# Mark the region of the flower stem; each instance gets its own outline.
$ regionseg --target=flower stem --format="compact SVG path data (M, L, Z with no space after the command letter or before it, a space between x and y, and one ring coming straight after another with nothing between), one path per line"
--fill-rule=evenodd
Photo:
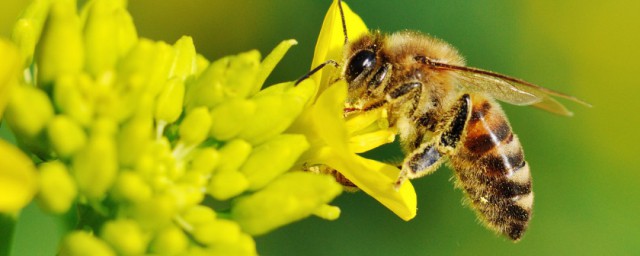
M10 255L14 235L13 237L16 221L17 221L16 217L4 214L0 214L0 227L2 227L0 230L0 256L6 256Z

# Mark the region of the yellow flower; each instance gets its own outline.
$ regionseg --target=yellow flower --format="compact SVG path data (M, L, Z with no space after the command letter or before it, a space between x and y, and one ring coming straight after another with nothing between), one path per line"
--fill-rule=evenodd
M197 52L190 37L182 37L175 45L139 38L124 1L91 0L82 5L69 1L36 0L20 20L14 32L15 47L0 40L0 95L0 115L7 104L6 122L29 153L45 161L36 169L31 159L15 147L0 140L0 213L15 213L38 195L40 206L52 213L63 214L77 208L81 228L66 235L60 246L60 255L136 255L151 251L158 254L203 255L257 255L253 238L312 215L331 220L338 218L341 209L327 204L342 192L342 188L332 177L294 171L303 163L333 167L404 220L415 217L416 196L411 183L407 182L396 191L392 185L400 171L395 167L357 155L394 140L396 131L388 125L385 110L379 110L342 117L347 88L345 81L328 84L340 77L337 69L327 68L297 85L287 82L261 89L267 77L296 40L283 41L264 59L254 50L210 62ZM341 60L344 37L338 8L335 1L326 18L316 50L314 66L329 59ZM344 5L351 40L368 32L364 23ZM210 205L205 195L228 203ZM7 248L5 241L0 241L0 248ZM5 89L14 84L10 95Z
M335 169L365 192L373 197L404 220L411 220L416 214L416 194L410 182L406 182L396 191L393 186L399 172L396 167L359 156L358 154L393 141L396 131L388 126L384 109L357 114L346 121L343 117L343 111L347 90L347 83L342 79L332 85L328 82L339 76L338 70L327 67L311 77L320 84L317 90L320 94L313 105L306 109L290 129L291 132L305 134L309 140L311 146L309 151L302 157L308 165L323 164ZM316 47L312 68L328 60L342 60L342 50L344 46L344 37L338 4L335 0L325 17ZM349 39L353 40L368 32L362 20L343 3L343 7Z

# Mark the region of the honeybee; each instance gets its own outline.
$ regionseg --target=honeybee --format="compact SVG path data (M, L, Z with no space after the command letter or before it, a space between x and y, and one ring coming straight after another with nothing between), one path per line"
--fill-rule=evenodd
M519 139L513 132L505 114L496 100L516 105L528 105L558 114L569 116L573 114L553 97L558 97L589 106L586 102L571 96L538 86L522 80L493 72L465 66L465 61L454 47L443 41L420 33L407 31L388 34L375 31L352 42L348 41L344 19L342 14L345 43L341 79L345 79L348 84L347 108L351 111L368 111L379 108L385 108L388 114L389 125L397 128L405 155L397 182L389 185L398 187L407 179L418 178L432 173L443 163L447 162L455 171L456 185L465 192L468 202L488 227L518 242L526 230L531 217L533 203L532 178ZM330 172L345 186L354 185L335 171ZM304 79L327 64L339 65L334 61L328 61L300 79Z

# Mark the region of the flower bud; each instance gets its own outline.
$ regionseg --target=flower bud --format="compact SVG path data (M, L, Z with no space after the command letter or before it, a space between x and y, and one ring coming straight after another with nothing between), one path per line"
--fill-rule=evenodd
M218 200L226 200L230 198L238 195L245 191L249 186L249 182L243 173L235 171L227 171L223 172L218 172L211 177L210 183L207 189L208 193L214 198Z
M73 231L66 235L62 243L59 253L60 256L83 256L87 255L98 256L116 256L115 252L103 241L84 231Z
M23 13L14 26L12 34L12 39L18 47L21 54L24 58L25 63L31 63L34 53L36 45L40 37L50 6L50 0L36 0L31 2L31 3Z
M179 118L182 113L183 107L183 100L184 96L185 86L183 81L177 78L174 78L167 81L155 103L155 110L154 114L156 119L164 121L168 123L173 123Z
M118 160L122 166L133 166L136 160L145 152L152 140L153 122L150 117L139 117L137 118L133 118L122 125L117 136L118 148Z
M314 85L312 80L306 80L294 88L292 83L286 83L275 85L264 90L257 94L252 100L255 103L257 111L243 122L243 128L238 135L238 137L246 140L253 144L259 144L278 134L286 130L300 114L312 93Z
M336 220L340 215L341 211L339 207L325 204L317 208L313 213L315 215L321 218L328 220Z
M213 107L221 103L226 99L238 99L245 98L251 95L256 85L256 77L260 69L260 53L254 50L233 56L224 57L210 64L200 75L197 80L188 86L185 98L185 102L188 109L200 106Z
M118 27L119 23L115 15L116 11L122 7L118 5L118 1L106 0L96 0L91 2L87 7L89 8L87 18L84 25L84 38L86 54L86 64L85 69L91 74L95 76L99 76L104 72L113 69L119 57L118 44Z
M39 84L46 87L58 77L65 74L77 74L81 72L84 65L85 52L82 38L80 21L76 13L75 1L52 1L49 13L43 30L42 35L37 47L38 51L38 66Z
M223 242L217 243L213 246L206 249L206 255L220 256L231 255L241 255L248 256L257 255L255 242L252 237L246 234L241 233L237 241L231 242Z
M200 54L196 54L195 66L196 70L195 72L195 76L198 77L207 69L210 63L210 61Z
M137 96L143 93L147 93L155 97L162 89L169 77L169 72L174 58L175 52L173 48L167 44L162 42L154 42L147 39L140 39L137 43L127 54L124 58L119 61L117 70L119 75L119 80L122 80L121 86L125 86L128 88L122 88L132 92L127 94L130 100L135 101Z
M32 138L39 134L52 117L54 113L53 108L49 99L45 92L39 89L24 85L13 87L11 97L5 115L6 120L14 132L27 137Z
M2 118L6 105L9 99L11 88L16 84L16 80L19 69L21 64L19 60L20 56L18 54L16 47L9 42L2 39L0 39L0 55L3 59L0 63L0 119Z
M215 220L211 221L195 226L192 234L195 240L201 243L208 245L214 245L217 243L231 243L236 242L239 238L241 233L240 228L237 223L230 220L220 219Z
M201 190L201 189L193 185L189 184L175 184L168 189L167 194L173 198L176 203L176 208L180 211L184 209L189 208L198 204L204 199L204 195Z
M231 211L232 219L236 220L241 226L242 230L252 235L260 235L279 227L306 217L313 213L320 207L333 199L342 192L342 187L335 181L333 177L305 172L290 172L282 175L275 180L263 189L258 191L251 195L238 199Z
M150 247L151 251L159 255L178 255L185 252L189 243L189 239L181 229L171 224L170 226L158 232L155 237L151 243Z
M179 81L183 81L189 76L195 73L196 69L196 52L195 47L193 43L193 39L188 36L182 36L174 45L176 53L172 68L169 77L176 77ZM182 98L182 95L179 97Z
M145 201L150 199L152 195L152 191L150 187L142 178L138 173L129 171L123 171L119 173L119 174L111 190L111 194L113 198L119 201L131 203L136 203Z
M191 161L190 171L196 171L204 174L208 174L212 173L215 168L217 167L218 163L221 159L220 158L220 153L214 149L210 147L205 147L198 150L195 154Z
M192 227L201 225L205 223L213 221L216 217L216 213L210 208L206 206L200 205L196 205L184 211L182 219Z
M49 140L53 148L61 157L66 158L71 156L77 152L81 148L85 145L87 138L85 132L75 121L64 115L58 115L49 122L47 129Z
M240 170L246 177L250 184L248 189L255 190L262 188L278 176L287 171L291 168L301 154L309 148L309 144L304 135L283 134L275 137L257 147L252 151L250 156L242 166Z
M258 110L257 104L254 101L242 99L236 99L224 102L212 109L211 114L211 118L213 122L211 128L211 136L216 139L221 140L228 140L234 138L244 129L253 129L249 125L250 121Z
M126 219L116 219L108 222L104 224L100 232L100 237L109 244L121 255L142 255L146 250L147 242L142 230L135 221Z
M39 179L40 189L38 196L39 200L39 205L46 210L53 213L62 213L67 212L77 195L77 190L76 185L64 164L58 161L42 163L38 168L40 173Z
M257 74L260 70L260 53L256 50L252 50L247 52L241 53L230 59L228 68L226 71L226 81L223 83L226 87L227 95L231 98L243 98L251 95L252 91L257 91L253 89L262 85L256 83Z
M115 15L118 31L117 42L118 46L117 48L118 52L118 56L122 57L126 55L135 45L138 41L138 35L132 18L130 14L123 8L119 8L121 9L116 10Z
M114 137L118 131L118 123L111 119L107 118L100 118L95 120L92 124L90 128L91 134L93 136L98 135L102 135L112 137Z
M199 188L202 193L201 188L205 188L209 181L209 178L210 174L206 174L201 172L195 171L186 171L177 181L177 182L190 185Z
M208 136L212 121L208 110L204 107L200 107L192 110L188 113L180 125L179 132L181 141L188 145L195 145L199 144L205 140Z
M215 172L237 171L240 167L246 160L251 153L252 147L248 142L241 140L232 140L226 144L219 150L221 162L218 165Z
M93 135L89 140L83 149L80 150L73 158L72 164L73 168L73 173L81 193L91 199L101 199L114 182L118 169L117 155L115 142L109 135Z
M56 106L61 112L72 119L79 124L86 127L93 121L94 111L93 97L89 91L94 85L90 78L85 75L71 76L73 75L63 75L58 78L53 88L53 99Z
M133 208L131 214L138 222L142 228L147 230L151 229L151 230L168 225L177 212L176 203L172 197L167 195L157 195L152 198L143 202L140 202L132 206Z
M37 190L37 174L30 158L17 148L1 139L0 141L0 169L0 212L5 213L13 213L18 211L30 202Z

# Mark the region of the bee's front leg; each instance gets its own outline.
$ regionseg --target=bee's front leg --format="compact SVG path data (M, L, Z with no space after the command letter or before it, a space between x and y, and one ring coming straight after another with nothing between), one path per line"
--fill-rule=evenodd
M443 156L452 154L463 135L464 129L469 118L470 114L471 101L468 94L464 94L459 99L455 105L450 109L446 123L443 127L444 131L439 133L428 141L423 142L414 150L406 156L401 168L401 171L395 185L396 189L400 187L405 180L421 177L429 174L435 171L444 160ZM424 138L424 134L418 134L418 138Z

